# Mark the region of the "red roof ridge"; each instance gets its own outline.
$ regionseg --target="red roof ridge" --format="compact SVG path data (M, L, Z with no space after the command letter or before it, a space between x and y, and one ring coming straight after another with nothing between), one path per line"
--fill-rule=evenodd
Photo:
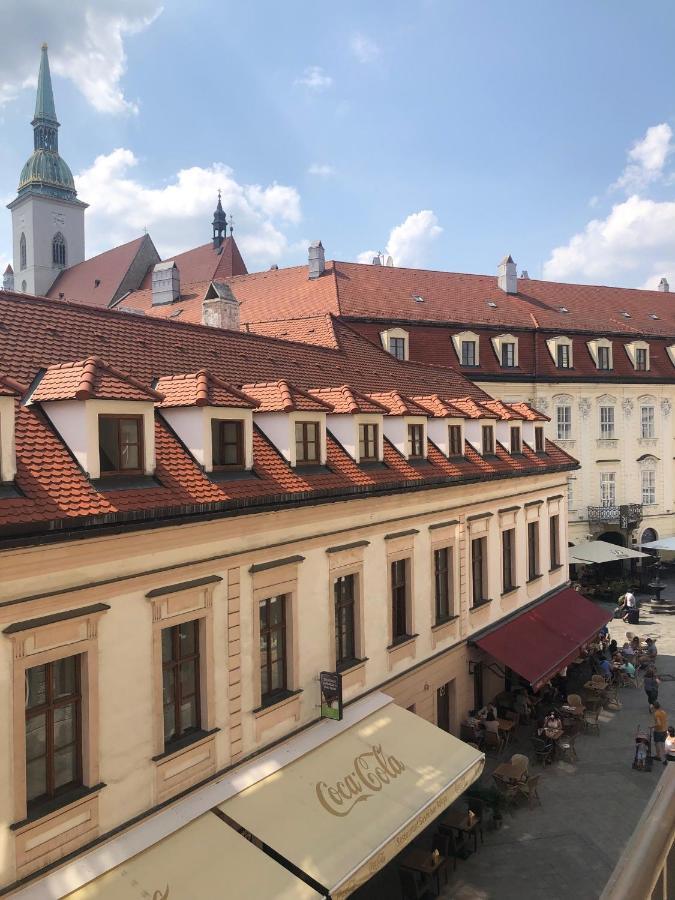
M220 378L204 367L195 372L187 373L179 373L160 377L157 381L155 387L165 397L160 407L167 408L178 406L221 406L234 405L255 408L260 405L259 401L246 394L234 385ZM174 389L177 385L194 382L194 392L190 395L177 395ZM227 404L213 396L212 388L217 388L236 400L241 402ZM195 398L194 403L184 402L191 397Z
M27 391L27 387L21 384L10 376L6 375L0 374L0 395L7 396L22 396Z
M296 398L302 397L314 404L314 408L322 408L328 411L333 411L334 407L333 405L322 400L308 391L304 391L285 379L280 379L275 381L259 382L244 385L243 387L246 392L254 392L272 388L277 390L281 404L281 409L285 412L290 412L298 409ZM259 405L264 405L261 401Z
M95 356L89 356L83 360L53 365L46 368L43 372L32 394L32 400L40 401L40 388L51 375L69 370L82 370L75 388L72 392L72 398L78 400L87 400L96 397L95 381L100 371L104 371L113 376L117 380L127 383L152 400L159 401L164 399L163 395L144 384L138 379L131 375L124 373ZM57 399L56 397L46 399Z
M385 401L384 404L390 414L397 415L418 415L429 416L429 411L424 407L417 403L410 397L395 389L390 391L382 391L372 392L368 395L378 402ZM392 401L390 405L386 403L388 399Z
M528 421L550 421L550 417L538 410L530 404L523 401L519 401L509 404L505 404L516 410L518 412Z
M318 389L310 389L310 393L321 400L325 396L331 396L337 394L341 395L344 399L348 414L352 414L360 412L366 411L368 407L374 407L383 413L388 413L387 407L375 400L370 396L354 389L348 384L344 384L336 387L326 387Z
M507 404L497 398L482 401L481 405L494 412L503 420L516 419L524 420L525 416L520 411L511 404Z

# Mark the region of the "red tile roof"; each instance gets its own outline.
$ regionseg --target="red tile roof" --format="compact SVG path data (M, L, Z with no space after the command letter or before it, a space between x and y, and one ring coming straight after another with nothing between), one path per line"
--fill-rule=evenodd
M423 407L436 418L446 418L450 417L459 418L467 418L466 413L454 404L438 396L438 394L434 394L429 396L420 396L413 398L417 403Z
M110 304L122 281L127 274L144 241L150 239L145 235L63 270L57 277L47 295L52 298L62 298L70 301L104 307Z
M389 414L399 416L428 416L428 410L424 407L418 404L409 397L403 395L397 391L371 393L371 395L374 400L385 407Z
M385 441L385 467L372 472L359 468L329 433L327 448L327 470L308 475L293 470L266 437L254 426L254 477L216 482L203 472L158 413L156 417L156 481L120 490L112 479L92 484L48 421L38 402L39 398L117 394L121 384L144 389L137 396L162 398L151 386L183 374L192 385L202 369L233 390L252 393L248 385L258 385L263 408L303 408L305 403L328 411L334 406L316 396L318 392L348 388L354 396L395 390L406 397L436 393L440 397L471 396L461 402L468 407L489 397L451 370L411 363L399 362L340 322L334 323L339 349L299 344L259 336L166 321L0 291L0 371L19 385L32 383L43 368L47 369L28 407L16 403L17 496L0 498L0 533L3 538L80 528L111 525L118 521L153 522L159 517L206 516L266 508L278 508L287 503L327 501L384 489L402 491L421 485L431 486L576 468L577 463L560 449L547 443L547 456L533 454L526 447L522 457L512 457L498 447L495 459L483 459L467 445L466 460L448 461L430 442L425 470L411 466ZM104 357L105 364L89 357Z
M20 396L24 394L26 390L26 387L20 384L10 377L4 375L0 375L0 396Z
M518 402L509 404L510 407L523 416L524 419L528 421L550 421L550 417L533 408L533 407L526 403L522 402Z
M211 281L228 279L233 276L247 275L247 269L234 238L228 236L219 249L215 249L212 242L202 245L198 247L166 258L175 262L179 271L181 283L186 285L202 282L210 283ZM152 268L147 273L140 286L140 290L151 290L152 284Z
M326 402L333 408L333 412L337 414L353 414L357 413L380 414L385 414L389 411L385 406L364 394L362 394L345 384L335 388L328 388L310 391L313 395Z
M465 418L474 419L490 418L495 419L501 418L501 415L480 402L476 402L472 397L464 398L453 398L453 405L461 411Z
M517 410L514 404L505 404L499 399L488 400L483 402L482 406L495 413L502 420L522 420L527 417Z
M156 389L165 399L159 404L160 408L191 406L206 406L253 409L259 405L257 400L218 378L207 370L203 369L198 372L181 375L164 376L157 381Z
M89 399L159 401L163 400L163 395L144 385L138 380L115 369L96 357L90 357L85 360L51 366L44 371L31 395L31 402L38 402L68 400L85 400Z
M330 404L309 393L299 389L285 380L281 380L273 382L245 384L244 391L258 402L258 412L280 411L284 412L299 411L309 411L332 412L333 408Z

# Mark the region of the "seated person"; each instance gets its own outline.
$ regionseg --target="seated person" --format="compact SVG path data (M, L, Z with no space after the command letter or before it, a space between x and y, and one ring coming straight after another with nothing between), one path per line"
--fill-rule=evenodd
M623 645L621 653L623 657L628 659L635 656L635 652L631 645L627 641Z
M634 664L630 660L630 658L627 658L620 667L620 670L625 673L631 678L635 677L635 668Z
M603 658L598 661L597 666L599 673L603 675L607 679L611 678L612 672L612 668L610 663L607 659Z
M616 640L612 639L609 645L608 649L610 656L614 656L618 651L618 645Z
M652 661L656 659L658 652L655 641L651 638L646 638L646 645L643 652L645 656L649 657Z
M560 731L562 730L562 723L556 711L553 709L545 719L544 730L548 733Z
M489 713L492 712L495 718L497 717L497 709L495 705L488 703L477 713L478 718L482 720L486 719Z
M486 731L498 734L499 730L499 723L496 716L490 708L483 723L483 725Z

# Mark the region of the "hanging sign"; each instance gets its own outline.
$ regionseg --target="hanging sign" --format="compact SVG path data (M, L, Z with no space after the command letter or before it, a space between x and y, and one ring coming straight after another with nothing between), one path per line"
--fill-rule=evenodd
M343 714L342 691L342 677L340 673L322 671L320 675L321 707L321 717L337 720L342 720Z

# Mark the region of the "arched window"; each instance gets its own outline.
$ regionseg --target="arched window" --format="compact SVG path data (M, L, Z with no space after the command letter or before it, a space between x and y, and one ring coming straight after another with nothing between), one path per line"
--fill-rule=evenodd
M26 269L27 261L26 238L24 233L22 233L20 239L20 270Z
M66 267L66 247L65 240L61 232L57 232L52 241L52 251L53 265L60 267Z

